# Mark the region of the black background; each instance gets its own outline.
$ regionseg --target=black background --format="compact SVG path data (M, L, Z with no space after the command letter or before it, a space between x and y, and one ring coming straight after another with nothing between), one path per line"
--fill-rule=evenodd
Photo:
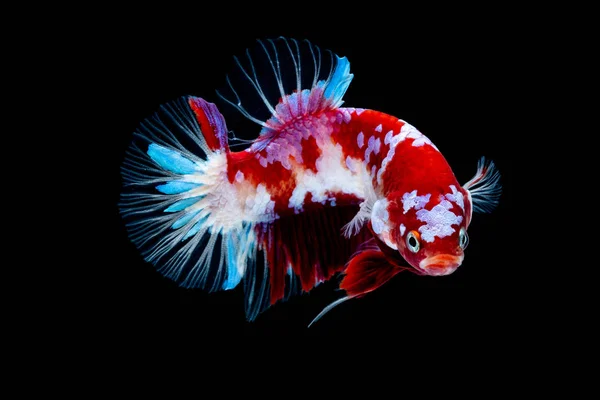
M516 295L520 265L514 263L513 229L514 173L512 164L517 111L511 99L519 96L515 89L517 47L505 20L484 12L474 18L463 16L458 9L446 18L412 15L410 11L389 13L381 8L345 16L336 9L306 9L301 13L263 12L256 8L236 9L210 12L182 13L172 17L155 10L152 16L134 14L122 21L107 20L99 30L91 60L99 69L90 78L99 80L99 93L106 93L109 100L93 110L102 127L101 147L111 152L101 160L106 163L108 197L106 207L109 230L100 232L101 257L87 259L101 289L94 302L96 323L112 336L143 332L165 332L193 337L224 334L287 337L294 335L340 337L371 334L399 341L443 344L461 337L482 339L514 335L520 325ZM233 55L241 55L255 40L281 36L309 40L314 44L349 59L354 78L344 98L345 106L376 109L406 120L430 138L446 157L461 184L473 177L480 155L494 160L502 176L503 194L498 208L491 214L475 214L469 230L470 241L462 267L448 277L418 277L408 273L401 274L370 295L339 305L308 330L306 325L328 304L338 298L335 281L324 283L307 294L276 304L251 323L245 320L242 289L212 293L179 288L144 261L128 238L117 208L121 184L119 169L132 134L140 121L154 112L160 104L185 95L196 95L222 106L215 93L232 67Z

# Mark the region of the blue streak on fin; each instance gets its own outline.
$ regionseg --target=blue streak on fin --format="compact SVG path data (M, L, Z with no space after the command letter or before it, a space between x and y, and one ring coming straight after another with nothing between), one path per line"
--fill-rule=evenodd
M337 59L337 65L324 92L324 96L329 99L335 107L339 107L343 103L342 98L350 84L351 81L354 75L350 73L350 63L346 57L340 57L336 55Z
M174 212L183 210L191 205L195 204L198 201L205 196L194 196L196 197L187 198L176 202L164 210L164 212Z
M197 210L189 213L181 217L172 224L171 228L173 229L177 229L183 226L188 223L191 219L201 211L200 209Z
M190 237L195 235L202 227L202 226L206 221L208 217L206 216L195 223L193 227L189 230L181 240L184 241Z
M188 191L202 185L198 183L187 182L179 180L177 181L172 181L165 184L156 186L157 190L165 194L179 194Z
M155 143L151 143L148 148L147 154L160 166L164 169L179 174L190 174L195 172L195 163L182 155L178 152L156 144Z
M237 252L242 249L237 249L233 240L232 234L227 237L227 277L221 288L225 290L233 289L238 285L242 278L242 276L239 272L237 266Z

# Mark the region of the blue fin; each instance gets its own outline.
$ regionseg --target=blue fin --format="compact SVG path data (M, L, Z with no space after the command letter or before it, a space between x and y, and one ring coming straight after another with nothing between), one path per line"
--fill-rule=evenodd
M176 229L181 228L181 227L186 225L191 219L201 211L199 208L198 210L191 212L187 213L178 219L173 223L171 227L172 229Z
M167 212L175 212L184 210L192 205L197 203L204 196L196 196L194 197L186 198L178 201L172 204L163 211Z
M179 174L192 174L196 168L196 164L183 156L178 152L168 148L152 143L151 143L148 148L147 154L159 165L166 170Z
M157 186L156 187L157 190L165 194L177 194L189 191L199 186L201 184L182 181L171 181L169 183Z
M181 241L184 241L191 237L195 236L199 231L205 227L206 221L206 217L203 217L205 218L195 221L194 223L188 231L181 237Z
M341 58L336 56L338 61L335 69L328 83L324 92L324 96L330 100L334 107L340 107L343 103L342 98L346 91L354 75L350 73L350 64L346 57Z

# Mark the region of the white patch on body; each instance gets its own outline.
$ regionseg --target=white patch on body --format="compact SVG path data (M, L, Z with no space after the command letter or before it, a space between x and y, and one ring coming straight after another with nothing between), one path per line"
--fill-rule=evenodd
M452 192L453 193L445 194L445 198L452 202L456 203L464 212L464 197L462 193L458 191L456 187L453 185L449 185L450 188Z
M405 230L406 232L406 227L401 223L399 228L401 236L404 236Z
M382 132L382 124L379 124L375 129L375 131L380 132Z
M243 180L243 173L238 171L234 182L230 183L227 177L227 161L225 153L214 153L209 156L199 174L193 174L187 180L202 185L187 192L184 198L202 196L198 201L186 209L187 213L198 212L198 218L207 217L206 223L214 233L220 231L227 232L233 229L242 229L242 221L251 222L268 222L278 218L274 211L275 202L271 200L271 195L267 192L264 183L255 188L248 182Z
M244 180L244 176L243 172L242 172L238 170L235 176L235 180L238 182L242 182Z
M356 167L356 163L354 159L352 157L348 156L346 158L346 165L349 170L354 173L358 172L357 171Z
M351 112L355 110L351 109L341 109L341 112L343 116L343 120L346 124L350 122L351 120Z
M351 221L346 224L343 228L344 237L349 238L357 234L364 225L366 221L370 220L373 206L378 199L378 195L375 193L375 189L372 183L372 179L369 179L365 164L360 160L352 158L351 157L352 169L358 171L356 178L361 182L364 193L363 201L360 204L360 208L358 212Z
M365 155L364 160L365 160L365 164L368 164L370 160L370 156L371 152L373 152L375 144L374 145L375 140L373 136L371 136L368 141L368 145L365 151Z
M389 218L389 214L387 210L387 206L388 204L387 200L383 199L375 202L372 209L371 220L373 231L377 234L381 234L387 226L387 222Z
M380 138L376 138L374 142L373 152L374 154L378 154L380 152L381 142Z
M377 179L378 184L382 185L382 176L386 169L387 164L394 158L396 146L404 140L409 131L410 130L405 129L406 123L397 135L393 135L393 131L389 131L386 135L384 143L389 144L389 149L387 153L385 158L381 161L381 166L378 172Z
M364 135L362 131L357 135L357 143L359 148L362 148L364 145Z
M266 148L266 161L269 165L276 161L280 162L285 169L291 169L290 157L293 157L297 162L302 163L302 145L301 147L302 132L306 130L301 123L296 125L293 130L293 133L289 133L288 135L277 139L269 143ZM260 159L262 165L262 158L261 160Z
M389 130L385 136L384 140L384 144L389 145L392 139L393 135L393 130Z
M385 198L376 201L372 207L371 218L371 224L374 232L391 248L397 250L397 246L392 242L391 237L389 222L389 214L387 210L388 204L387 200Z
M254 194L246 196L244 211L244 215L251 220L255 222L267 222L276 218L274 211L275 202L271 198L270 194L266 191L266 186L262 183L257 186Z
M451 225L459 225L462 221L462 216L458 216L449 210L452 208L452 204L448 200L443 200L430 210L423 209L416 212L417 219L426 223L418 229L421 234L422 239L427 242L433 242L436 237L442 238L450 235L456 231Z
M364 189L360 175L352 172L354 170L359 170L354 163L353 159L348 157L344 160L342 149L339 144L335 145L329 143L321 147L321 154L315 163L316 173L311 170L298 170L295 174L295 187L289 200L288 208L294 208L296 212L302 211L306 194L309 193L312 195L312 202L324 202L328 200L327 192L338 192L354 195L359 198L364 198Z
M424 135L413 126L409 124L404 121L403 120L404 124L401 129L401 134L405 133L404 134L404 138L410 138L414 139L412 146L416 147L420 147L426 144L430 145L434 149L439 151L435 145Z
M425 206L429 201L432 194L428 194L419 196L417 194L417 190L413 190L413 191L409 193L405 193L402 197L402 201L404 213L405 214L411 209L419 210L425 207Z
M329 118L324 114L317 116L305 116L299 119L288 121L286 125L281 125L281 121L273 118L266 122L269 126L263 128L260 135L260 140L255 141L249 148L255 152L261 166L265 167L278 161L286 169L291 170L294 164L302 164L303 140L313 137L319 145L330 138L332 130L332 117L339 123L350 121L352 109L344 109ZM291 116L288 109L280 104L275 108L287 118Z

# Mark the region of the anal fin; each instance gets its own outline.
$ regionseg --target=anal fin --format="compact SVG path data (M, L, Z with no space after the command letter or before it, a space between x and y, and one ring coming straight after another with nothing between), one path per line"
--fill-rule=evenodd
M332 207L323 206L312 209L303 213L283 217L267 225L257 226L257 232L266 254L266 259L269 267L270 303L273 304L284 297L285 291L285 279L290 269L293 274L298 277L303 291L308 292L316 285L331 278L334 274L343 270L348 260L363 242L369 239L371 235L367 229L363 229L357 235L350 238L343 237L342 228L358 211L358 206Z

